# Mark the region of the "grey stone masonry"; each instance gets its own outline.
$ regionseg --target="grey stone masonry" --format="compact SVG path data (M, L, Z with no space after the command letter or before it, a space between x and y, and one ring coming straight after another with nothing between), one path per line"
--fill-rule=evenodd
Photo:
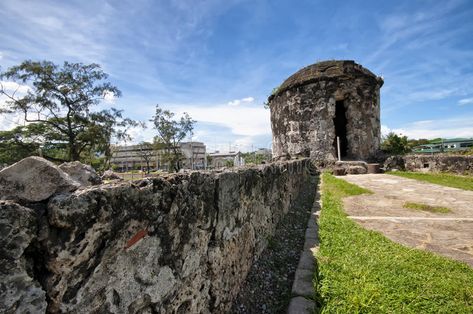
M0 313L227 313L253 263L268 245L268 239L274 235L278 223L285 217L307 185L309 160L303 159L222 171L171 174L134 182L116 181L105 184L79 188L74 191L62 189L68 176L56 167L45 165L42 169L50 169L50 188L38 198L41 202L16 203L16 198L0 202ZM9 186L0 186L4 192Z
M321 160L337 159L337 136L341 139L342 158L349 160L369 160L374 158L379 151L380 143L380 89L383 84L383 80L352 60L319 62L302 69L287 79L268 100L271 113L271 120L273 139L273 157L277 160L303 156Z

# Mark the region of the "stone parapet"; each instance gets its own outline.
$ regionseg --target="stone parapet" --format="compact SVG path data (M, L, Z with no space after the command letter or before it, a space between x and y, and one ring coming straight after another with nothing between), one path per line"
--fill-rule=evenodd
M120 182L80 188L73 192L62 192L38 203L19 206L10 201L0 201L0 211L7 213L12 210L28 212L28 223L22 223L22 216L11 215L0 221L1 239L19 233L27 235L15 239L17 251L2 247L1 264L15 266L7 268L1 273L0 312L13 312L20 308L42 313L47 305L47 312L88 313L223 313L228 311L251 266L266 246L278 223L287 212L309 178L309 160L303 159L221 172L193 172L131 182ZM29 286L16 280L20 277L30 282ZM37 290L28 292L28 286Z

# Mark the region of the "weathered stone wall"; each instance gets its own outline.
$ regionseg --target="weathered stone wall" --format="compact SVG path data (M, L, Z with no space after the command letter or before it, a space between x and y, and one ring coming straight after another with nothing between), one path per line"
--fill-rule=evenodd
M30 311L34 312L105 313L222 313L228 310L252 264L265 247L277 224L288 211L303 186L309 182L308 160L297 160L226 172L195 172L188 174L179 174L132 183L124 182L81 188L73 192L63 192L38 203L24 203L20 206L10 201L0 201L1 271L0 312Z
M409 171L420 171L443 172L448 172L469 175L473 175L473 156L453 155L407 155L403 157L405 169Z
M352 61L327 61L312 65L301 70L286 80L274 95L270 96L269 101L273 139L273 158L278 159L285 159L297 156L304 156L319 160L337 159L336 146L336 137L334 120L336 111L336 101L343 101L347 122L346 126L347 152L346 160L369 160L375 156L379 150L380 142L380 88L383 83L382 79Z

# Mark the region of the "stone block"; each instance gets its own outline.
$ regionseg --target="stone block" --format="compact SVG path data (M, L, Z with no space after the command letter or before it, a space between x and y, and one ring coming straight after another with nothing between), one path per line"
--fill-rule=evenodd
M342 176L346 175L346 169L341 167L337 167L333 168L333 175L338 176Z
M307 238L317 238L318 234L318 229L315 225L314 227L309 227L306 229L305 236Z
M349 174L365 174L367 173L367 169L365 167L361 166L349 166L346 171L348 175Z
M102 181L96 172L94 168L89 165L85 165L78 161L73 161L75 162L70 162L64 163L59 166L60 169L65 172L73 179L78 182L83 186L88 186L100 184Z
M297 269L296 271L294 280L292 288L292 294L294 295L301 296L310 297L314 295L314 288L312 280L314 275L312 271L307 270L303 269Z
M28 157L0 171L0 199L31 202L39 202L47 199L56 193L73 191L80 187L79 183L75 181L68 175L51 162L40 157L32 156L34 157Z
M318 237L306 237L304 244L304 250L308 250L311 251L317 248L318 247L320 242L319 241Z
M311 271L314 271L316 262L315 258L313 254L310 250L304 250L301 255L299 260L298 269L303 269Z
M303 314L307 313L308 314L313 313L315 307L315 303L314 302L303 297L296 297L291 299L287 312L289 314Z

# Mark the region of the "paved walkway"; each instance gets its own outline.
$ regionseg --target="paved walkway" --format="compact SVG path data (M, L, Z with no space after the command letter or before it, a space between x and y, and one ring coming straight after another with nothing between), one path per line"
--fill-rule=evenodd
M431 251L467 263L473 267L473 191L467 191L384 174L371 174L367 175L350 175L340 178L373 191L374 195L362 195L344 198L344 209L350 217L368 229L379 231L392 240L408 246ZM441 214L403 208L404 202L412 202L436 206L443 206L451 209L451 213Z

